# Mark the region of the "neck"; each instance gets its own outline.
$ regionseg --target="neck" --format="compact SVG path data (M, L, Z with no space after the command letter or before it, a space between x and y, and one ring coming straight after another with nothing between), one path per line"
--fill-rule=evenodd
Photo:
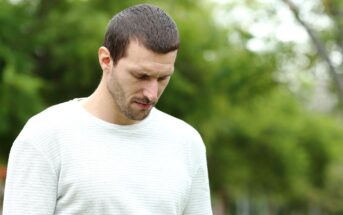
M81 105L90 113L96 117L107 122L120 125L128 125L137 123L137 121L131 120L129 119L121 113L109 92L108 91L104 82L104 80L102 80L96 90L88 97L82 100L81 101Z

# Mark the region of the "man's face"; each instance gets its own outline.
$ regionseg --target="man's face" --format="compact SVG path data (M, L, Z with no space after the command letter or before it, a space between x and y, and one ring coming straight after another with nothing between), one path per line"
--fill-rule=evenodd
M141 44L133 39L129 45L125 57L121 58L111 70L107 82L107 87L108 91L112 97L118 111L128 119L136 121L141 120L148 116L151 110L155 105L166 87L174 70L174 64L176 59L177 51L173 51L166 54L157 54L147 49Z

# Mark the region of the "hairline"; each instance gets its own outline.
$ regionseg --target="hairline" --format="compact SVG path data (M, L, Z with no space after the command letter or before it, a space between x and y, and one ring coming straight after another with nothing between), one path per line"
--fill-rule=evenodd
M113 65L116 65L119 61L121 59L126 57L127 56L127 52L130 45L133 41L136 41L138 44L139 45L152 52L156 54L166 54L174 51L178 51L179 47L179 43L175 49L172 49L167 52L159 52L150 48L144 43L143 39L141 39L137 36L134 35L128 38L128 40L127 45L126 43L125 48L121 57L116 60L116 62L113 62ZM113 59L112 53L110 52L111 59ZM108 49L107 46L106 48Z

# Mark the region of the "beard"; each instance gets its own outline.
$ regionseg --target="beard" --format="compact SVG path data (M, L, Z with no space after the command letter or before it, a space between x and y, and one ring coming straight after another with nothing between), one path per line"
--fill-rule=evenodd
M109 82L107 86L108 91L113 99L114 102L118 108L119 111L127 118L131 120L138 121L145 119L149 114L151 110L152 109L134 109L133 104L137 102L140 103L146 104L150 104L155 107L156 102L151 101L147 98L145 97L141 98L135 97L131 99L130 99L127 103L125 98L127 97L122 86L112 74L112 75Z

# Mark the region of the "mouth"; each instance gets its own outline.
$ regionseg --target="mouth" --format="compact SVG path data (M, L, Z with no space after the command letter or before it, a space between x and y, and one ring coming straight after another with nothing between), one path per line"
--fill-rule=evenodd
M147 110L148 110L152 108L153 106L153 104L151 103L147 103L136 101L133 103L140 108L138 109Z

